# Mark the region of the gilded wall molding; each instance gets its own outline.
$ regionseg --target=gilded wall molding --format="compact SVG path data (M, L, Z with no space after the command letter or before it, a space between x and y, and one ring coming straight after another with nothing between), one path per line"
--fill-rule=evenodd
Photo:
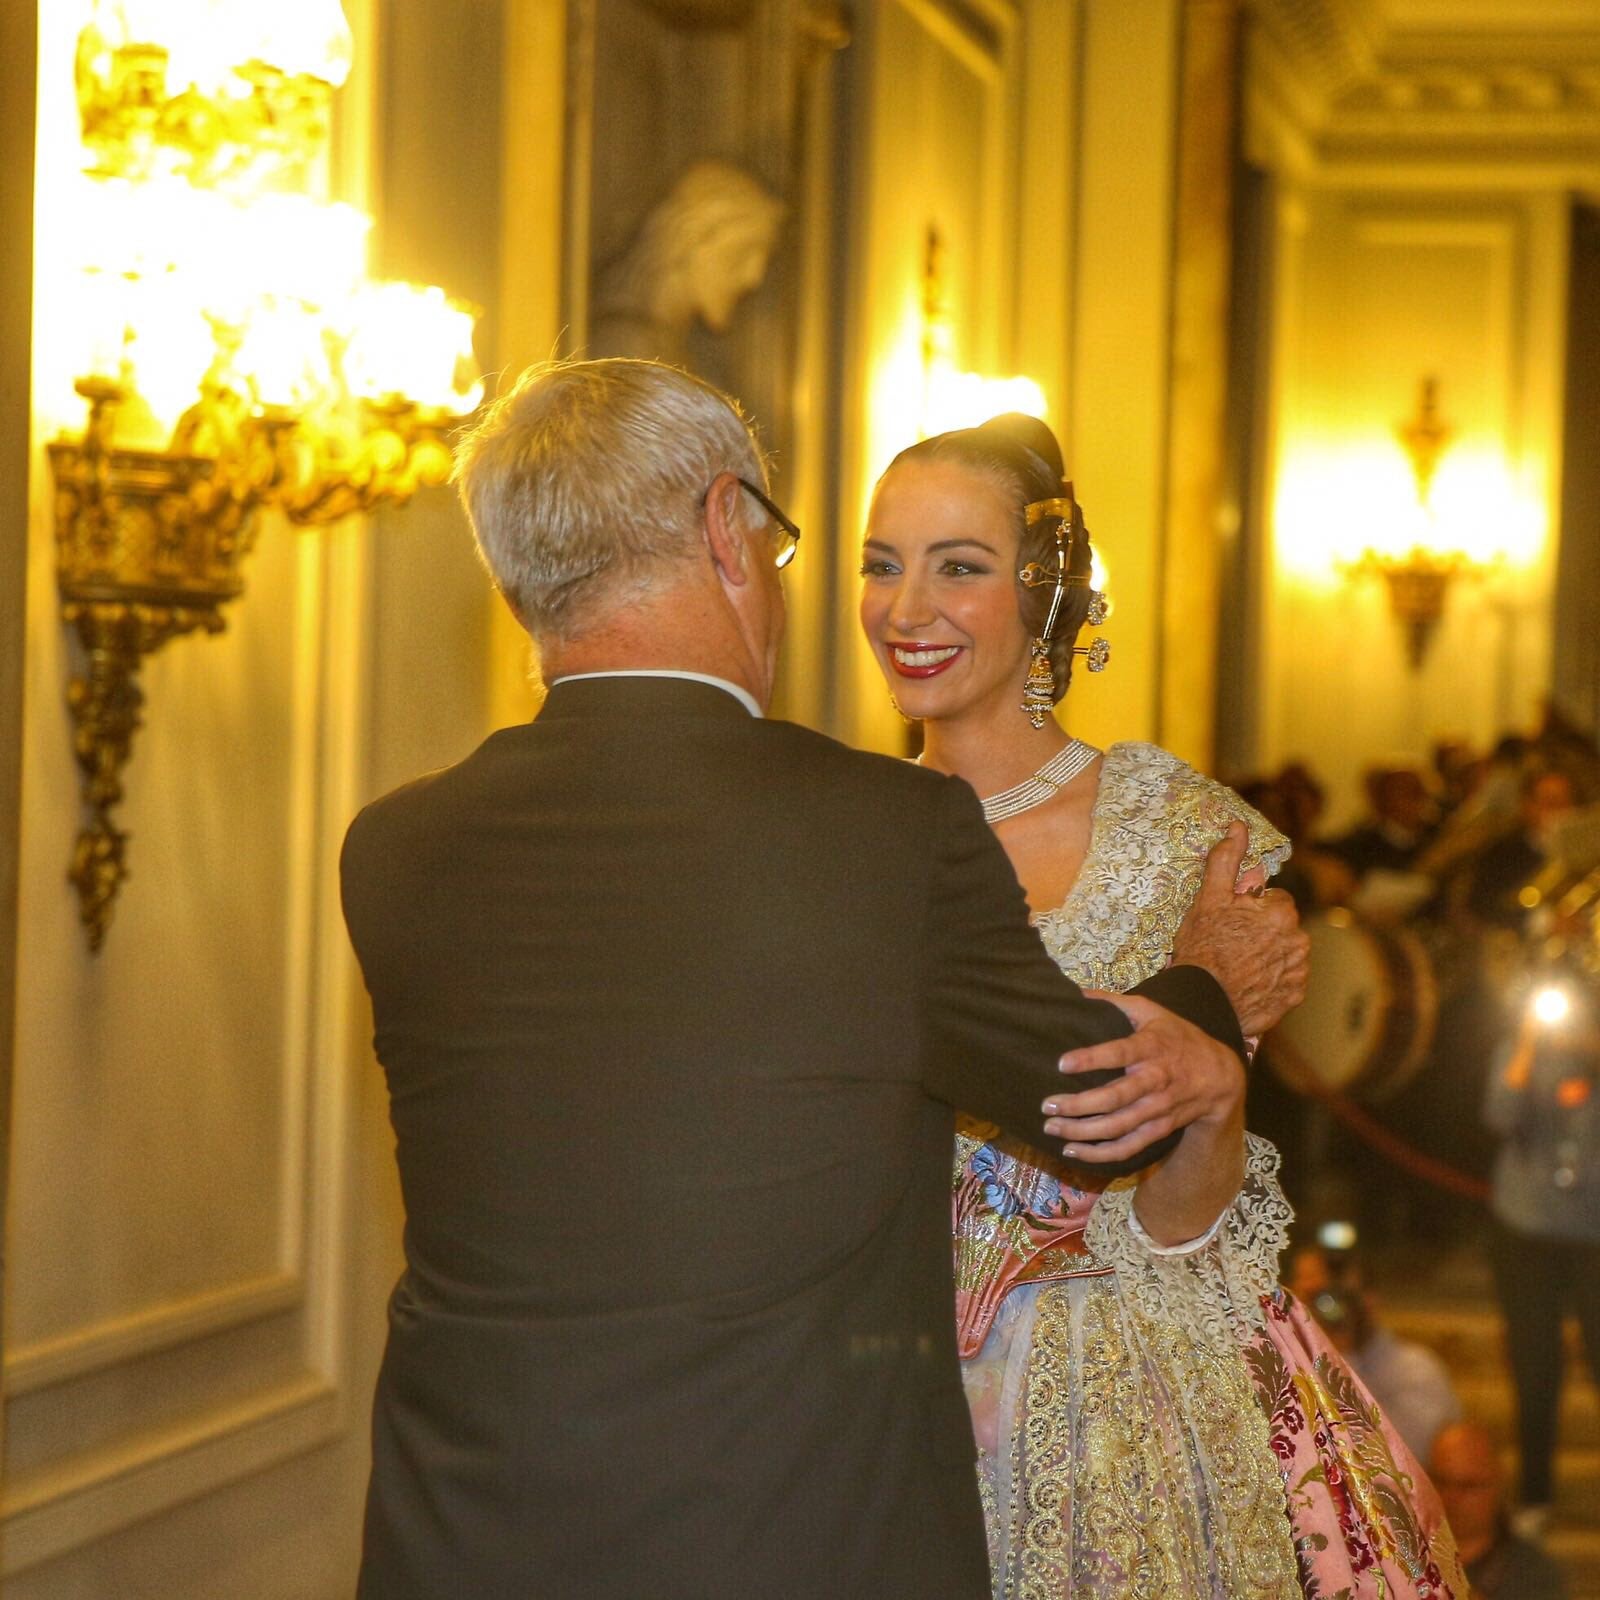
M283 1031L275 1132L278 1206L268 1223L269 1268L234 1278L224 1270L195 1290L61 1329L9 1349L3 1366L7 1427L13 1463L0 1492L0 1575L7 1578L335 1439L350 1423L346 1190L351 1147L349 1062L356 997L337 899L337 843L364 787L365 673L348 665L368 659L370 541L349 529L344 536L295 548L289 768L285 782L289 848L285 863ZM91 1443L76 1435L69 1418L110 1383L135 1396L148 1387L155 1404ZM217 1398L205 1379L192 1387L181 1364L189 1351L202 1372L228 1371L227 1398ZM185 1182L181 1167L162 1181Z

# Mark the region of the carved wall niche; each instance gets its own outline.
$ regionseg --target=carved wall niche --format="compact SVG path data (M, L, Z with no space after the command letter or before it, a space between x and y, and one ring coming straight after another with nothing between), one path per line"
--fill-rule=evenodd
M568 121L562 349L571 354L643 354L681 363L736 396L757 422L774 467L774 493L806 529L806 557L789 580L791 628L775 702L780 712L826 728L833 721L829 667L835 566L839 565L833 455L839 379L837 345L847 210L841 196L848 138L849 14L839 0L574 0L567 31Z
M768 445L789 446L798 300L803 291L793 242L812 222L801 197L807 153L805 106L818 66L847 35L839 8L800 0L588 0L569 38L575 115L571 157L571 240L567 286L569 347L584 354L646 354L682 363L738 396L761 421Z

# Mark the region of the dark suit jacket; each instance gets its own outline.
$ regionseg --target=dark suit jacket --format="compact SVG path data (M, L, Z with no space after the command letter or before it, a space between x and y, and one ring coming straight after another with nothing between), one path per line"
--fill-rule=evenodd
M361 1596L485 1600L982 1599L989 1591L970 1425L955 1357L949 1185L954 1107L1036 1139L1062 1050L1126 1033L1122 1014L1065 981L1028 925L1019 885L966 784L749 714L719 688L682 681L616 679L558 684L535 723L495 733L467 760L376 801L352 824L341 863L346 915L374 1005L377 1052L388 1077L406 1211L406 1257L377 1392ZM1233 1014L1209 975L1179 967L1144 988L1236 1044Z

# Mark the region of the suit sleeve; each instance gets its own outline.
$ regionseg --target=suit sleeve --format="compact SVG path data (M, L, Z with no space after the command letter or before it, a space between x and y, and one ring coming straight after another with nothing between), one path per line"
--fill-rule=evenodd
M928 1042L925 1087L931 1095L1029 1142L1041 1142L1042 1100L1064 1086L1057 1059L1064 1051L1124 1036L1132 1030L1122 1012L1108 1001L1090 999L1055 965L1029 921L1026 900L1009 862L968 785L951 780L942 799L937 853L928 913ZM1233 1010L1218 982L1200 967L1176 966L1157 974L1134 990L1181 1016L1242 1055L1243 1042ZM1176 1142L1172 1135L1157 1148L1103 1172L1137 1170Z
M1194 965L1176 965L1162 970L1135 987L1132 991L1183 1017L1241 1056L1245 1055L1245 1044L1233 1007L1220 983L1205 969Z
M1130 1026L1114 1004L1087 998L1053 963L1029 921L1025 898L1006 855L984 819L976 797L965 783L951 779L943 787L938 819L936 853L927 916L927 1038L924 1086L929 1094L1025 1140L1041 1140L1042 1100L1063 1085L1057 1061L1063 1051L1127 1035Z

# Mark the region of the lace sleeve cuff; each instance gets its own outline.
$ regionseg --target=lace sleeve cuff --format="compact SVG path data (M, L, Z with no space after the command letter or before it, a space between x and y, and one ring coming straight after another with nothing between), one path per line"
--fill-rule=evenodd
M1184 1256L1204 1248L1216 1237L1229 1211L1225 1209L1203 1233L1190 1240L1171 1245L1162 1245L1155 1242L1144 1227L1138 1216L1136 1208L1131 1203L1127 1209L1128 1227L1144 1250L1151 1255L1166 1257Z
M1085 1242L1095 1256L1115 1269L1121 1287L1149 1315L1185 1325L1210 1344L1247 1340L1265 1323L1260 1301L1277 1286L1279 1256L1286 1244L1293 1213L1277 1180L1280 1157L1271 1142L1246 1134L1246 1177L1236 1198L1206 1233L1188 1243L1163 1247L1152 1242L1132 1210L1136 1184L1121 1181L1103 1194L1090 1216Z

